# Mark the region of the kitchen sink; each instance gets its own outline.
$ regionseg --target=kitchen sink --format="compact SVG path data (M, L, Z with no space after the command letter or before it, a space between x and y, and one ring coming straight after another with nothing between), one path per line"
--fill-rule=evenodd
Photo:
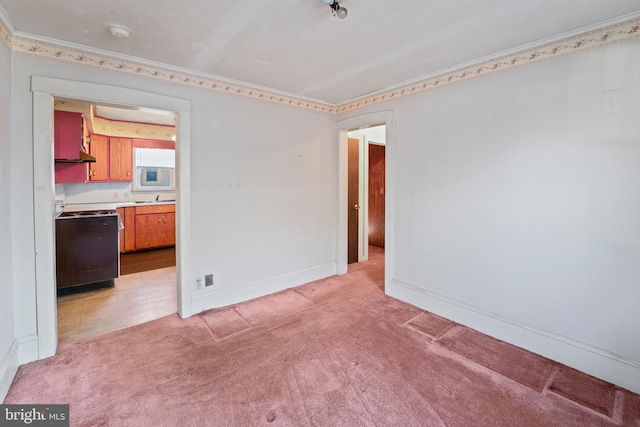
M157 201L153 200L151 201L136 201L133 203L140 204L145 204L162 203L168 203L175 202L175 200L159 200Z

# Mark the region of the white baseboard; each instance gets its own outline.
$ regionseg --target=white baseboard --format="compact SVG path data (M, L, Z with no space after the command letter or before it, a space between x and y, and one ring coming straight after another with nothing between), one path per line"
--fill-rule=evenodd
M40 359L39 352L39 343L37 334L25 337L19 338L17 340L19 344L19 355L20 365L32 362Z
M627 357L523 323L415 286L393 279L386 285L386 293L391 296L501 340L505 341L619 386L640 394L640 361Z
M19 349L20 345L18 340L14 340L5 357L0 364L0 402L4 402L6 396L19 367L20 363L19 356Z
M216 290L197 292L192 297L192 313L194 314L209 309L227 306L277 292L303 284L324 278L336 274L336 263L326 264L295 272L230 288Z

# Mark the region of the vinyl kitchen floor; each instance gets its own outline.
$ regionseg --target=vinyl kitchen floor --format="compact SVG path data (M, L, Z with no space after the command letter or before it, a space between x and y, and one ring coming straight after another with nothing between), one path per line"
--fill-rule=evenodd
M150 321L172 314L177 312L176 268L175 266L121 276L115 280L115 286L111 288L105 288L83 293L61 296L57 300L58 341L63 343Z

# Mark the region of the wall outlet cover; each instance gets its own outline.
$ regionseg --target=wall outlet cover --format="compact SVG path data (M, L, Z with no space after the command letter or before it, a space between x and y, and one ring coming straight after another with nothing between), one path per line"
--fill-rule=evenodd
M213 284L213 275L211 274L205 276L205 285L206 287L214 285Z

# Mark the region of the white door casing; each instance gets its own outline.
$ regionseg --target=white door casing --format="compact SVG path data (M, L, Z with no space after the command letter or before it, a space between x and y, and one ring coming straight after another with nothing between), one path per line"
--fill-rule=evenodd
M176 262L177 272L178 314L183 318L191 315L191 288L188 284L192 269L189 260L191 228L190 175L190 101L121 87L33 76L31 80L31 90L33 94L33 139L34 205L37 337L38 345L38 359L43 359L54 355L57 347L56 290L55 282L54 189L53 98L61 98L126 106L139 106L176 112L176 163L177 167L176 188Z
M393 157L395 146L395 129L392 110L382 112L365 114L342 120L337 122L338 142L338 186L337 190L338 206L337 234L336 239L337 244L336 253L337 274L345 274L347 270L348 249L347 240L348 223L347 214L348 199L347 194L347 168L348 132L354 130L374 125L385 125L387 146L385 170L386 178L385 203L385 288L392 278L393 264L393 229L392 225L393 215L393 207L391 201L393 197L393 181L392 177Z

